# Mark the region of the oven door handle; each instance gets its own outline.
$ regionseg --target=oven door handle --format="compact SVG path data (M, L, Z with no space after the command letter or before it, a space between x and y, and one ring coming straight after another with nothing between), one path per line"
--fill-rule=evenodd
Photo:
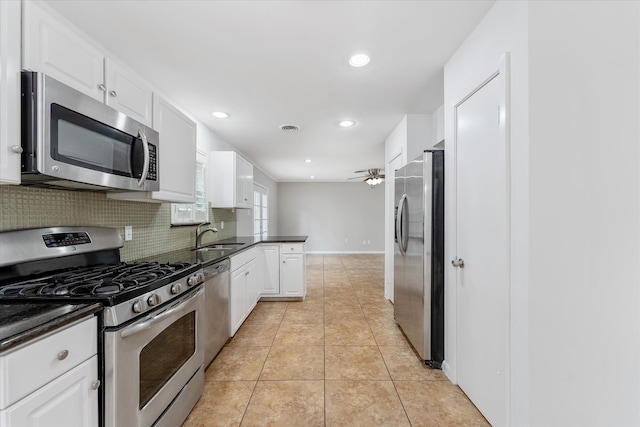
M148 320L144 322L137 324L132 325L126 328L121 331L121 338L125 338L136 334L149 329L155 324L183 309L183 305L189 300L193 298L202 292L200 291L194 293L188 297L180 301L172 308L159 314Z

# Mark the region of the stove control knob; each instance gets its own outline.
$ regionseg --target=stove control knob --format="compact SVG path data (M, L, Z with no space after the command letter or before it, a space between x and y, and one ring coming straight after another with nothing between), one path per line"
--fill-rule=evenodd
M205 280L205 278L204 273L199 273L201 272L197 273L199 283L203 283Z
M199 283L198 276L196 275L190 276L187 282L188 286L192 287L193 286L198 284Z
M174 295L179 293L182 291L182 287L183 287L181 283L176 283L171 286L170 291Z
M157 294L153 294L148 297L147 302L149 306L153 306L157 305L161 302L160 298Z
M143 310L143 304L141 300L136 300L133 304L132 308L133 312L137 313L141 313Z

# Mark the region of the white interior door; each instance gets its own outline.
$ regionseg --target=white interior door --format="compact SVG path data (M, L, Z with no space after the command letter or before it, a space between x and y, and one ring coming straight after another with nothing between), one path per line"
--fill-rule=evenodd
M459 385L494 427L507 425L507 383L509 316L509 205L507 149L504 118L505 104L505 77L499 73L456 107L456 244L457 258L464 260L464 266L455 269L457 276L457 364Z

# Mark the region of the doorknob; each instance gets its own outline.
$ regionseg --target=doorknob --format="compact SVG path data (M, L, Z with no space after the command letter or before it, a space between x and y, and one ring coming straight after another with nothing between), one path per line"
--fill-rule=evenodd
M452 266L462 268L464 268L464 260L461 258L457 258L451 261Z

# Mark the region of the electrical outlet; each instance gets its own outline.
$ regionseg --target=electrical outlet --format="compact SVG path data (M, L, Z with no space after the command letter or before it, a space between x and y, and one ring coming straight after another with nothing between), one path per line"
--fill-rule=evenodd
M220 221L220 228L223 229L224 229L224 221Z
M125 226L125 241L131 241L133 238L133 233L132 226Z
M367 245L370 245L371 244L371 240L367 240Z
M363 240L363 243L361 244L366 245L366 240Z

